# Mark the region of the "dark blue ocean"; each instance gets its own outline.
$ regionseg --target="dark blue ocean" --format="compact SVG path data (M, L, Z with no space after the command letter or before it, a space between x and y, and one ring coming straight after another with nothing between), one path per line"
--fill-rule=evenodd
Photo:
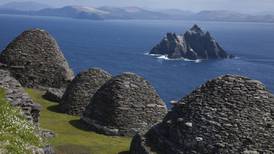
M125 71L135 72L151 82L162 98L167 103L171 100L176 100L181 98L208 80L223 74L235 74L244 75L261 81L266 85L268 89L274 92L274 24L262 23L239 23L217 22L176 21L147 21L141 20L119 21L95 21L55 18L14 16L0 15L0 50L4 49L9 42L20 33L25 30L31 28L42 28L50 32L56 39L74 71L77 72L92 67L100 67L115 75ZM211 32L212 34L227 51L239 57L235 59L205 61L198 63L186 61L179 61L159 59L151 56L145 55L155 44L159 42L166 32L173 32L182 33L191 27L194 23L199 24L202 28Z

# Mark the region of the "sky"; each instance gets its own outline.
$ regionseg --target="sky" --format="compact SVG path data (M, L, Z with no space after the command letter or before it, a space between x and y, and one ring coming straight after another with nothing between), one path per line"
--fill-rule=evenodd
M226 10L242 12L248 13L253 12L274 12L274 0L32 0L34 1L49 4L57 7L67 5L78 5L101 6L135 6L152 9L173 9L171 8L177 9L193 11L210 10ZM15 0L0 0L0 3L5 3L15 1ZM23 1L29 1L31 0L16 0L22 2Z

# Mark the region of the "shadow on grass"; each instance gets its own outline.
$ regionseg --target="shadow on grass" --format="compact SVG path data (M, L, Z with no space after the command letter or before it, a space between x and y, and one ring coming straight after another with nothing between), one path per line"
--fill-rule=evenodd
M129 151L121 151L123 152L119 152L118 154L129 154Z
M86 131L92 131L92 128L87 124L83 121L81 120L73 120L69 121L70 124L76 128Z
M63 144L65 145L60 145L56 147L55 148L56 154L91 154L90 149L89 147L80 145L72 144Z
M58 113L64 113L60 110L59 105L51 105L53 106L49 106L47 109L50 111Z

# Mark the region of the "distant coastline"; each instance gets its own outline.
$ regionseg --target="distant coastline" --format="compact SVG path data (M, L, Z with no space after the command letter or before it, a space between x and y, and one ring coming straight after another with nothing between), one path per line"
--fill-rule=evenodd
M260 14L256 15L246 14L237 12L222 10L209 10L201 11L197 13L181 10L172 11L166 10L153 11L137 7L102 7L94 8L96 7L78 6L67 6L60 8L45 8L30 10L25 10L13 9L10 7L6 8L0 5L0 14L11 15L18 15L50 17L61 17L77 19L94 20L174 20L197 21L203 21L226 22L245 22L268 23L274 23L274 14Z

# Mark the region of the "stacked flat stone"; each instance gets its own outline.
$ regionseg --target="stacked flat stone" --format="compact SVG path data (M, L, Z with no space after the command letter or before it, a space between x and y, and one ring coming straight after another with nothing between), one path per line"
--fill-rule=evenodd
M12 106L21 108L23 114L26 118L29 121L34 124L38 124L39 120L40 110L41 110L41 106L33 102L33 101L29 96L24 90L24 89L17 80L10 76L10 74L8 71L0 69L0 87L4 89L5 91L5 96L8 102L9 101L10 102Z
M160 121L163 118L167 111L165 104L161 99L153 87L143 78L139 76L132 73L126 73L114 77L103 85L95 94L92 99L90 103L87 107L82 117L82 120L91 126L96 132L101 133L108 135L133 136L138 132L142 134L145 132L156 123Z
M25 31L21 34L7 46L5 50L1 53L0 58L0 62L6 65L10 71L13 77L15 77L23 86L28 87L33 87L37 88L42 87L52 87L56 88L65 87L69 81L73 79L73 73L68 64L57 43L55 39L47 32L43 30L39 29L33 29Z
M167 115L162 122L152 128L144 135L136 135L132 141L130 153L135 154L163 153L164 154L188 154L192 153L199 154L230 154L234 153L249 154L274 153L274 97L265 87L261 82L243 77L231 75L226 75L209 81L198 89L194 91L189 95L180 100Z
M109 73L101 69L97 68L93 68L86 71L80 72L73 80L69 85L64 94L60 102L60 110L68 114L75 115L81 115L85 109L88 104L89 104L91 99L98 89L106 82L113 77Z
M63 96L66 89L64 88L49 88L45 91L47 92L43 95L43 98L49 100L49 101L60 102Z

